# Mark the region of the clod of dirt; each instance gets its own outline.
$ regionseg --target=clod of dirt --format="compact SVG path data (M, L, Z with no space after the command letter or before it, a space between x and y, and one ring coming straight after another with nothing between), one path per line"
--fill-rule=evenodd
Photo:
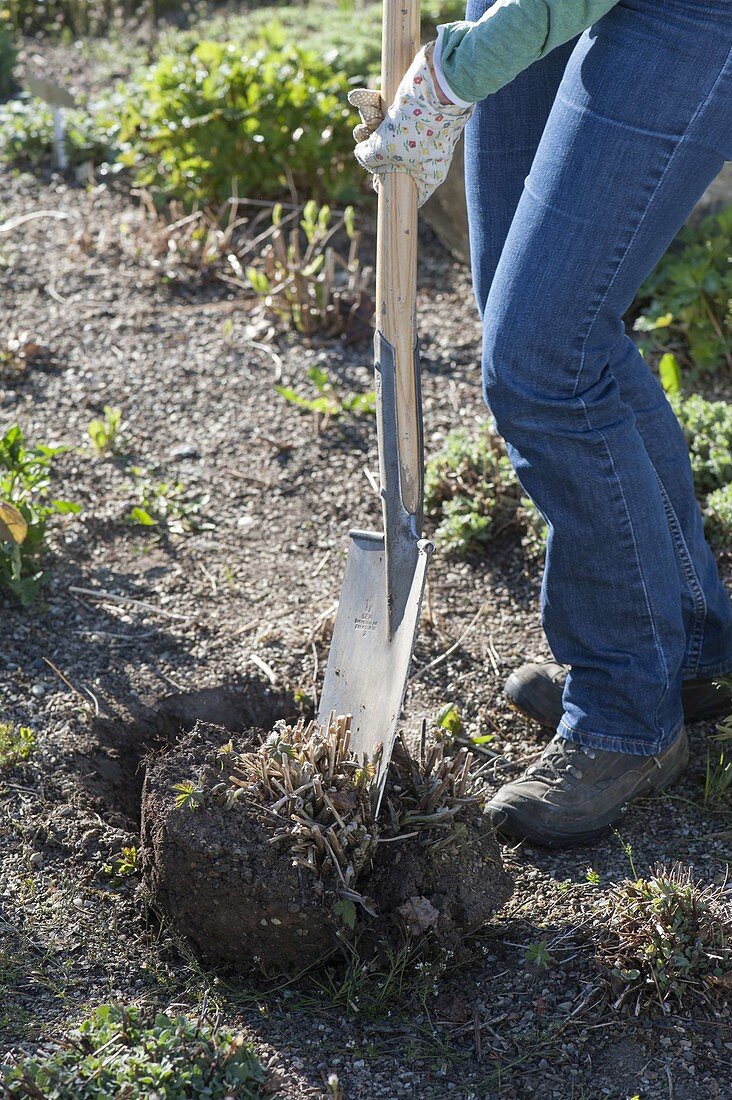
M481 926L509 897L513 889L490 826L469 791L467 758L454 767L438 753L428 757L427 773L399 746L391 764L381 817L375 822L363 794L363 767L349 755L323 752L317 728L313 739L303 727L285 727L267 739L258 730L233 737L227 729L199 723L188 737L164 755L148 758L142 796L142 872L149 899L206 960L230 965L244 973L258 968L270 974L298 972L327 958L346 936L362 933L362 942L374 945L429 933L442 945L456 948L465 934ZM313 782L304 795L284 777L289 799L267 804L269 777L253 783L253 760L261 753L264 773L274 761L293 761ZM352 774L359 811L347 805L342 778ZM323 818L336 795L336 812L329 826ZM309 854L311 813L318 845ZM346 847L351 831L359 830L360 843ZM245 785L240 778L242 766L250 781ZM328 844L322 847L317 821ZM442 802L445 787L453 793Z
M270 841L272 835L258 817L216 805L210 793L226 774L215 765L218 750L232 737L228 730L199 723L175 750L147 762L142 797L142 871L151 902L167 914L175 930L187 937L202 956L214 962L227 962L245 970L254 967L276 971L304 965L332 950L333 934L324 918L320 882L302 876ZM175 785L191 781L202 802L176 806ZM251 732L236 739L243 749L256 747L259 739Z

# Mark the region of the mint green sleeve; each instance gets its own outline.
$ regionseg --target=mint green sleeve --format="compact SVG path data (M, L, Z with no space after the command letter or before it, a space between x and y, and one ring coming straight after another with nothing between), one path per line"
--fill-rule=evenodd
M530 65L586 29L613 7L618 0L498 0L477 22L461 21L441 25L438 29L438 39L434 57L437 74L446 85L445 91L464 106L483 99L497 91Z

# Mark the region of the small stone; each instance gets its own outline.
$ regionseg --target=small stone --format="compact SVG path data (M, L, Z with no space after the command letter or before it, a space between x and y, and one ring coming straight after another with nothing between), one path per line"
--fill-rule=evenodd
M180 443L171 448L170 453L171 458L176 459L199 458L200 453L197 447L191 443Z
M31 854L29 862L32 867L36 868L40 868L43 864L43 857L40 852L35 852Z

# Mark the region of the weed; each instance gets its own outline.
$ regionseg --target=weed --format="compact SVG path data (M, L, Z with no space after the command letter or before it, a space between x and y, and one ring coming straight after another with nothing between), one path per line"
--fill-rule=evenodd
M88 434L94 448L100 455L114 453L118 450L119 439L122 426L122 414L120 409L105 405L103 411L103 418L91 420L88 427Z
M599 886L601 882L601 878L599 872L588 866L585 877L588 884L594 886Z
M283 218L283 207L278 204L273 208L271 237L261 253L259 265L246 267L245 276L257 295L276 317L307 337L318 331L330 337L340 335L356 338L370 332L371 303L367 290L371 275L371 268L361 268L358 253L361 233L356 230L354 209L350 206L334 220L331 208L326 205L319 207L312 199L302 208L300 222L287 229L287 222L293 222L298 212ZM347 256L342 257L331 243L342 229L350 242Z
M104 864L102 868L103 872L111 878L116 879L123 879L135 874L138 870L138 852L136 847L132 846L130 847L122 847L120 853L112 858L110 862Z
M35 735L29 727L19 726L6 722L0 722L0 772L9 770L27 761L33 753L35 746Z
M527 966L532 966L539 970L547 970L553 964L554 959L549 950L546 939L541 941L534 943L528 945L524 954L524 960Z
M728 809L732 795L732 755L728 754L723 747L717 754L708 749L703 800L703 806L705 810L721 810Z
M249 224L250 219L236 217L237 203L227 201L219 209L186 211L182 203L173 200L164 211L158 209L150 193L143 189L141 193L141 207L135 219L120 223L119 236L122 249L127 256L136 263L151 268L166 281L201 285L215 278L227 279L223 272L231 265L238 265L236 234L242 224Z
M732 973L732 920L729 903L722 888L713 886L704 887L694 881L690 871L677 864L670 868L656 866L649 877L625 880L613 887L607 901L607 925L599 950L600 958L621 990L616 1005L635 996L637 1010L644 1003L658 1001L665 1009L670 1001L685 1002L690 995L705 997L711 992L728 987Z
M314 415L317 432L325 430L330 420L339 416L346 412L356 416L372 414L375 410L375 396L373 392L361 393L343 393L334 385L326 371L313 365L305 374L317 393L313 398L303 397L290 387L276 386L276 392L291 404Z
M518 523L523 529L521 544L527 558L538 561L543 560L546 553L548 530L546 521L532 500L527 497L522 497L516 515Z
M685 228L640 289L638 299L646 308L635 324L636 331L643 333L645 346L682 355L688 365L701 371L707 371L725 365L732 370L732 262L730 257L729 242L732 231L732 205L694 226Z
M22 430L15 424L0 439L0 583L10 590L23 606L28 606L36 596L44 575L39 560L45 544L47 523L50 516L75 514L80 511L80 506L71 502L49 497L51 470L54 457L63 452L66 448L44 446L26 447Z
M632 843L623 841L620 833L614 829L615 835L620 843L627 860L632 874L635 880L639 878L634 861Z
M327 1080L327 1085L329 1094L332 1100L344 1100L345 1095L340 1085L339 1079L336 1073L329 1073Z
M435 538L446 551L460 555L472 553L510 527L527 530L518 513L523 502L521 486L516 478L501 439L485 424L475 433L458 430L448 435L441 451L427 463L425 485L425 508L427 516L436 524Z
M208 496L195 497L188 494L185 485L181 482L172 483L155 481L142 468L132 466L131 471L135 478L134 489L139 502L131 508L126 517L129 524L150 528L164 528L173 534L182 534L192 531L210 530L214 527L213 523L201 515L201 509L208 501Z
M370 1020L379 1020L414 1001L422 1001L435 990L435 984L440 974L448 966L449 952L444 952L425 957L424 947L409 938L398 948L389 945L378 958L369 952L364 955L357 936L354 940L343 940L341 944L346 966L324 969L312 976L312 982L331 1006L344 1009L349 1014Z
M176 808L183 809L197 810L202 805L204 794L202 788L191 781L183 781L173 785L172 790L176 792L175 803Z
M435 721L438 727L446 731L453 737L459 736L463 730L463 724L461 714L458 706L454 703L446 703L437 713Z
M212 1027L203 1021L150 1013L136 1007L123 1007L109 1004L98 1007L62 1045L45 1050L17 1065L0 1067L0 1083L7 1097L73 1097L77 1100L89 1100L103 1096L147 1096L222 1099L235 1095L243 1100L254 1100L265 1095L265 1071L251 1046L241 1037Z

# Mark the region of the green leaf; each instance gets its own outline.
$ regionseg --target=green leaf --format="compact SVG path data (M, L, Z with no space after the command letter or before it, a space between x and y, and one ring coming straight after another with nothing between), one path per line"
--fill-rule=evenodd
M128 517L130 521L139 525L149 527L158 525L158 521L150 515L147 510L140 506L135 506L129 512Z
M311 381L317 390L322 393L324 391L332 387L328 373L324 369L313 366L308 369L306 373L307 378Z
M353 930L355 926L357 917L356 906L352 900L340 898L333 906L332 910L333 914L341 920L349 930Z
M678 394L681 390L681 371L676 358L672 353L666 353L661 358L659 362L659 375L662 386L664 390L667 394Z
M249 281L256 293L260 296L265 296L270 293L271 285L267 276L257 268L250 266L245 269L245 273Z
M463 726L461 715L459 709L455 703L446 703L437 714L436 723L440 728L446 729L453 736L457 736L462 732Z
M51 505L58 515L62 515L79 514L82 510L82 506L76 503L64 500L56 499L55 498L50 501Z

